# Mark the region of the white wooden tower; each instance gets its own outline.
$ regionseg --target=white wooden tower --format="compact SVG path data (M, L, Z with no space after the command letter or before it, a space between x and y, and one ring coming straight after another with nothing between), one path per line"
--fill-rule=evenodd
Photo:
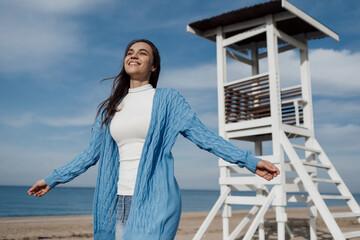
M221 194L193 239L202 239L213 218L222 206L223 232L223 240L232 240L241 236L245 239L251 239L256 231L260 239L265 239L264 226L264 216L270 205L275 209L276 215L278 239L285 239L286 230L292 236L291 230L287 225L286 207L288 202L307 202L310 221L310 239L316 239L316 219L319 212L334 239L346 239L360 236L360 230L346 233L340 229L337 218L354 217L360 222L360 209L358 204L315 137L314 132L311 85L308 52L308 40L329 37L339 41L339 36L334 32L285 0L276 0L244 8L192 23L187 26L187 31L216 43L217 61L218 104L219 134L226 139L232 139L255 142L255 156L272 162L280 168L281 175L269 182L251 174L246 170L219 159L220 175L219 181ZM281 89L278 58L279 53L299 49L300 84ZM253 76L229 82L227 81L226 58L230 58L251 66ZM232 232L229 231L229 217L231 217L231 205L249 205L253 207ZM345 199L350 211L342 213L331 213L324 199ZM321 195L318 190L319 182L332 184L339 192L335 195ZM273 154L264 156L262 148L263 141L271 141ZM268 71L259 73L259 60L267 57ZM245 196L233 196L232 191L252 191L253 195ZM304 144L300 145L292 143L303 139ZM321 171L325 172L326 178L318 175ZM246 232L241 230L248 227Z

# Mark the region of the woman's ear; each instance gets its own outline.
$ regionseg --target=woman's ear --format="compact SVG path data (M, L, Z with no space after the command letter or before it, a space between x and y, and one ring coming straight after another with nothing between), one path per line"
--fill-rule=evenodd
M156 69L156 67L152 66L151 72L154 72Z

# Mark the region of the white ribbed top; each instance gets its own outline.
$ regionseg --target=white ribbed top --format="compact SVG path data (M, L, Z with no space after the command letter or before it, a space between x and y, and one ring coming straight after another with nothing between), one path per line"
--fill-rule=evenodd
M118 190L117 195L133 195L136 180L137 172L142 150L150 123L153 100L155 90L150 83L141 87L129 88L128 94L124 98L117 108L121 111L116 112L110 124L110 132L113 138L118 145L120 162L119 173Z

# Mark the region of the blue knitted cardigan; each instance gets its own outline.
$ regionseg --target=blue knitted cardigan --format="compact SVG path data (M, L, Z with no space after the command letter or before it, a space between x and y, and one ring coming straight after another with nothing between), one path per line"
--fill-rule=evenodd
M127 240L171 240L175 237L180 219L181 211L181 198L178 184L174 176L174 161L171 150L179 133L196 144L200 148L210 152L227 161L249 169L251 172L255 172L256 166L260 159L253 156L250 151L243 151L206 127L198 118L184 98L177 90L170 88L155 88L150 123L142 151L137 176L131 207L123 238ZM52 188L58 184L67 182L84 172L99 161L97 181L94 195L93 208L93 228L95 240L115 239L115 232L117 188L119 169L119 157L118 148L109 131L109 127L101 126L102 119L105 114L104 110L95 121L89 143L85 150L71 161L57 169L53 170L51 174L44 178L49 187Z

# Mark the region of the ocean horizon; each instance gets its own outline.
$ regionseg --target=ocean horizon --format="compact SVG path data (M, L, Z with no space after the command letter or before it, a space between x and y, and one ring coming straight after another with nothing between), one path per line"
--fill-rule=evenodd
M94 187L66 187L58 186L42 197L37 197L29 196L27 192L31 186L0 186L0 218L13 217L48 216L75 215L91 215L92 211L93 197L95 189ZM209 211L215 203L219 196L220 192L219 190L207 190L181 189L182 207L182 212L201 211ZM344 200L326 200L327 206L346 206L346 201ZM306 207L307 203L288 203L288 207ZM232 205L232 209L237 210L246 209L250 209L251 206L246 206ZM358 204L360 201L360 193L352 193ZM232 192L233 195L249 194L249 192ZM329 193L321 193L325 194Z

